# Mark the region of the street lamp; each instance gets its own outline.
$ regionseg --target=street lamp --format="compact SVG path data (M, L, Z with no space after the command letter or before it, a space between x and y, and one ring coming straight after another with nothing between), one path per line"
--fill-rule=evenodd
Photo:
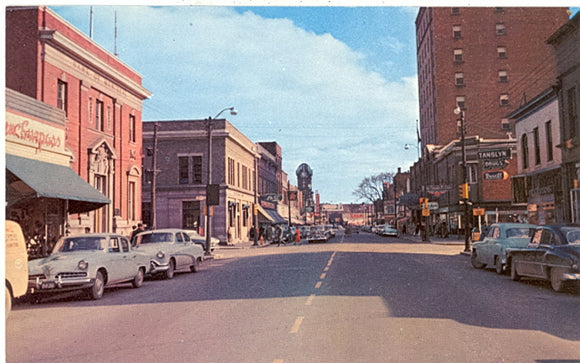
M212 135L211 133L212 129L211 124L212 119L210 116L207 121L208 147L208 162L206 194L206 214L207 218L206 227L206 248L205 255L211 255L211 206L215 205L219 205L219 184L217 188L212 185ZM234 107L229 107L221 110L213 119L214 120L218 118L224 111L229 111L231 115L237 115L237 112Z
M458 106L454 109L454 113L459 116L459 125L461 136L462 165L462 188L467 185L467 162L465 146L465 126L464 128L465 116L463 110ZM467 193L464 193L463 200L464 207L463 209L465 229L465 246L464 251L466 252L470 251L469 230L469 214L468 197Z

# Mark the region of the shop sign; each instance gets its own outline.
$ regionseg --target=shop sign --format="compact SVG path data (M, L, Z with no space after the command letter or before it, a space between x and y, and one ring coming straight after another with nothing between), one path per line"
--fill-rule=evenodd
M506 172L502 171L497 171L495 172L485 172L483 175L483 179L487 181L490 181L503 180L507 179L508 175Z
M39 149L47 150L60 151L64 150L64 141L65 131L45 124L18 116L14 115L11 117L7 118L5 128L6 136L6 140L23 144Z
M505 160L483 160L482 165L483 169L486 170L497 169L501 169L505 168L508 164L509 163Z
M492 160L511 159L511 149L509 148L504 148L506 149L488 150L482 151L478 151L478 159L481 160Z

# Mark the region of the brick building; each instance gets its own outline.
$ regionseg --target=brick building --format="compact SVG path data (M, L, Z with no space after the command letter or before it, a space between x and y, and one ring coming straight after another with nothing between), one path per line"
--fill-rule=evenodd
M141 197L141 123L142 101L151 95L142 85L140 75L45 6L35 7L7 7L6 12L6 87L60 110L64 116L64 150L71 155L70 166L74 172L109 199L111 203L91 211L69 215L70 233L99 232L116 232L129 235L131 231L131 226L141 219L140 201Z
M420 131L422 144L444 145L457 138L457 118L453 112L457 104L465 111L466 136L477 135L484 138L507 138L507 133L513 131L506 115L518 108L522 101L532 98L551 85L556 75L554 67L555 62L554 53L545 40L568 20L567 8L548 8L528 7L514 8L440 7L428 8L420 8L416 21L417 51L420 111Z
M143 160L143 164L147 174L143 181L143 220L148 224L152 224L152 185L153 155L156 155L156 171L155 207L156 228L182 228L199 230L201 234L205 234L205 219L206 188L208 181L208 120L180 120L178 121L143 122L143 146L147 152ZM212 154L211 183L219 185L218 195L219 204L214 206L211 221L211 236L218 238L221 243L234 243L249 240L249 232L253 225L253 208L257 196L255 192L256 164L258 155L256 145L225 119L211 119ZM157 123L158 127L156 135L154 130Z

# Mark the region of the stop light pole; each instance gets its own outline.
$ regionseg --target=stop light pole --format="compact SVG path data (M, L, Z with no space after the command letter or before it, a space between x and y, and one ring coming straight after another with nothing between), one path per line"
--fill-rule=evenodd
M468 193L467 170L467 162L465 144L465 140L464 113L458 105L454 110L454 113L459 116L459 123L461 135L462 166L462 184L461 188L462 190L463 212L465 239L465 246L464 251L469 253L470 249L470 245L469 236L470 231L469 214L469 207L468 203L469 197Z

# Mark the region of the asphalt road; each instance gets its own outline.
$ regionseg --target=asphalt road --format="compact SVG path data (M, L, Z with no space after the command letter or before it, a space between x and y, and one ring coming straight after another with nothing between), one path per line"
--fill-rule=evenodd
M85 300L76 295L69 295L36 305L17 304L6 322L6 362L15 362L380 362L525 362L580 359L580 295L572 293L557 294L543 282L514 282L491 271L472 269L468 257L460 254L464 246L414 243L362 233L345 238L342 234L326 244L273 247L218 251L219 258L205 263L199 273L179 273L172 281L148 279L140 289L132 289L129 284L107 289L100 301Z

